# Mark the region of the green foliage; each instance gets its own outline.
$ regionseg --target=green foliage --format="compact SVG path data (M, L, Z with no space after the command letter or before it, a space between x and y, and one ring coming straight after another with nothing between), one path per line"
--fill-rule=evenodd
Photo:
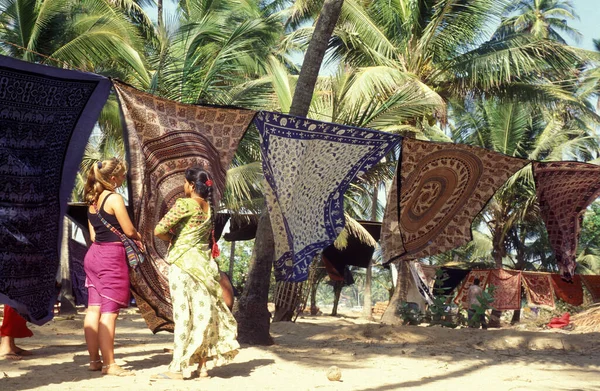
M455 328L457 324L450 310L451 308L451 303L452 296L450 293L450 288L446 288L442 287L444 281L445 281L450 277L440 268L436 270L433 303L428 306L425 317L431 325L439 325L446 327Z
M477 297L479 304L471 305L471 309L475 311L474 315L471 319L469 326L474 327L478 327L481 323L482 318L488 318L487 311L493 309L491 304L493 303L494 299L494 293L496 289L495 285L490 284L483 290L481 295Z
M414 306L413 303L402 302L398 309L399 314L403 320L403 325L418 325L422 322L424 317L422 313L420 312L419 308Z

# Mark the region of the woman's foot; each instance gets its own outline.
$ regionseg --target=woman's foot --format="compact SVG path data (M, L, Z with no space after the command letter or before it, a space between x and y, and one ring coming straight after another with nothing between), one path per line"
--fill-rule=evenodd
M126 376L133 376L134 374L132 371L126 370L121 367L115 363L110 364L102 366L102 374L105 375L117 376L121 377Z
M102 360L100 358L99 360L91 361L89 363L88 371L98 371L102 370L103 366Z
M206 360L204 360L199 363L197 371L199 377L202 378L208 378L209 376L207 370L206 364Z
M34 354L30 351L17 347L16 348L16 354L17 354L21 356L30 356Z
M182 380L184 379L182 373L178 372L164 372L166 373L155 374L157 375L152 375L149 380Z
M0 354L0 359L3 359L17 361L22 359L22 356L18 355L20 354L12 353L8 353L4 354Z

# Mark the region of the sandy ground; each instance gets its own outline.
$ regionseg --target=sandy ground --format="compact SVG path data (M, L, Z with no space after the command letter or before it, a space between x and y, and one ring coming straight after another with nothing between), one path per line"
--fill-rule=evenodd
M530 331L513 328L492 330L454 329L414 326L385 326L349 315L340 317L320 316L299 318L296 323L275 323L270 330L277 344L267 347L244 346L232 364L208 371L211 377L207 379L150 381L150 376L167 370L171 355L163 351L172 346L172 335L166 333L152 334L134 308L119 316L116 343L116 357L118 363L135 372L136 376L119 378L86 371L88 360L82 329L83 313L67 319L59 317L41 327L32 326L35 337L18 341L23 348L30 349L35 354L20 361L0 360L0 390L126 390L131 391L154 390L356 390L364 391L414 390L600 390L600 336L596 333L543 330ZM342 370L342 379L338 382L328 381L325 372L333 364Z

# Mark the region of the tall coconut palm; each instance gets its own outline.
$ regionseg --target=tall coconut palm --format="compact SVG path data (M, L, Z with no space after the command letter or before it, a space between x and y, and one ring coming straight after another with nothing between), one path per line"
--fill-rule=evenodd
M578 19L571 1L567 0L522 0L508 6L506 12L512 15L502 21L502 27L500 30L502 34L519 33L525 33L530 34L538 38L551 39L566 44L564 37L560 34L565 34L578 41L581 37L581 33L567 24L570 21Z

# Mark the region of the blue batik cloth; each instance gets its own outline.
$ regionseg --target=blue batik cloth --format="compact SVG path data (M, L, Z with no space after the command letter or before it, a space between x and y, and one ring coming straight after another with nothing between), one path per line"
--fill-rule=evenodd
M308 278L308 267L313 258L322 249L333 243L345 225L344 210L344 194L353 180L370 169L399 143L400 136L368 129L347 126L263 111L254 119L261 138L261 146L263 170L266 181L265 193L275 240L275 274L277 281L302 282Z
M56 276L58 271L63 219L87 141L109 94L111 84L109 80L97 75L40 65L0 56L0 302L11 306L32 323L42 324L51 319L57 298Z

